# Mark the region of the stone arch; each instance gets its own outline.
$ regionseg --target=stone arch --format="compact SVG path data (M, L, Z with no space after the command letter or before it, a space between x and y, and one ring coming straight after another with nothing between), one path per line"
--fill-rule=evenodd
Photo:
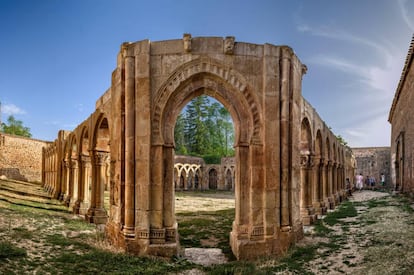
M229 168L228 168L225 174L225 189L228 190L233 190L233 177L232 173L233 174L231 169Z
M201 58L189 62L176 69L165 83L161 87L158 91L154 101L153 120L152 134L154 135L153 142L158 143L173 144L174 127L176 118L184 106L193 98L205 94L218 100L230 113L234 123L235 129L235 144L248 144L252 141L258 143L262 143L262 120L257 97L249 87L243 76L236 71L211 58Z
M67 204L68 204L70 200L69 193L69 183L70 167L69 162L70 164L70 154L71 156L70 147L70 143L68 139L64 141L63 150L63 155L62 164L63 168L62 179L61 178L62 184L62 188L61 186L62 192L60 198L62 200Z
M69 207L74 213L78 213L79 205L79 151L80 145L77 138L75 133L73 131L70 136L69 157Z
M103 113L98 113L98 114L92 124L93 126L93 134L91 138L91 151L92 173L92 182L90 206L87 215L87 219L91 222L98 224L106 223L107 219L107 211L104 206L105 200L105 186L108 186L108 171L110 171L110 125L107 116ZM116 190L110 193L110 200L113 204L117 204L116 200L118 197Z
M92 181L92 173L90 151L90 138L88 126L84 126L81 131L80 140L80 191L81 189L80 196L80 205L79 214L86 215L88 210L90 206L91 197Z
M158 186L162 186L164 203L153 207L162 209L165 214L163 223L151 219L151 228L171 228L175 230L176 226L174 208L174 194L168 189L169 181L173 179L174 151L174 128L176 120L181 110L191 99L204 94L212 97L219 101L229 112L233 120L235 131L235 155L237 171L235 177L236 195L235 193L236 202L235 219L231 236L235 243L232 247L237 250L244 236L249 232L256 238L264 238L264 231L263 226L264 218L262 202L263 196L255 195L256 218L250 217L253 212L247 209L253 208L250 192L259 193L262 189L251 189L252 181L257 182L262 176L263 171L260 166L251 167L252 163L262 163L263 149L261 106L257 96L249 86L243 76L233 69L229 68L210 58L200 58L182 65L160 86L153 100L152 121L152 144L151 153L154 162L163 163L163 168L156 170L152 169L152 178L156 180Z
M302 219L304 225L308 225L312 223L314 219L314 212L312 204L312 179L311 175L312 163L312 136L311 127L308 118L305 117L301 122L300 141L299 148L300 146L301 162L301 168L300 172L301 184L301 195L300 206Z
M323 140L322 135L320 129L318 129L316 135L314 151L315 156L314 161L314 166L313 195L313 203L315 210L316 214L322 215L325 214L326 210L324 203L324 173L323 144Z
M210 190L215 190L217 189L218 179L218 174L217 169L213 168L212 168L208 170L208 186Z

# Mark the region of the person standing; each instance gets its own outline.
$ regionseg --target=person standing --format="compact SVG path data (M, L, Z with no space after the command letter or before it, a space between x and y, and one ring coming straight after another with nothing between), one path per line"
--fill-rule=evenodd
M384 187L385 185L385 177L384 173L381 173L381 178L380 176L381 180L381 186Z
M361 172L360 174L356 176L356 188L360 191L362 190L363 186L363 181L364 179Z

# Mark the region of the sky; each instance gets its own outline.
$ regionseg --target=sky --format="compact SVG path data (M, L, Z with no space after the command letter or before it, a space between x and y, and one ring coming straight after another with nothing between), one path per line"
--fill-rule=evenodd
M414 31L414 1L409 0L203 0L48 0L0 0L0 88L1 118L4 123L11 114L30 128L33 138L54 141L60 129L72 130L95 111L95 102L110 86L112 73L116 65L116 57L123 42L145 40L157 41L182 38L184 33L191 33L193 37L202 36L235 36L237 41L259 44L289 45L308 69L302 83L302 95L311 104L334 133L341 136L352 147L390 146L390 126L388 116Z

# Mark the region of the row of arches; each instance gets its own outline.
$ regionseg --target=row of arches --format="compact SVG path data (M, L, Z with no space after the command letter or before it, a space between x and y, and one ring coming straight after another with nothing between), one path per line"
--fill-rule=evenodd
M300 199L300 210L304 225L312 223L316 219L317 215L322 215L326 213L327 209L332 209L346 198L346 178L353 180L356 167L356 163L352 153L351 149L343 145L339 139L331 132L321 120L310 120L308 116L313 117L317 114L312 113L302 115L300 141L299 147L300 153L300 180L301 184ZM305 105L309 104L304 100ZM303 108L304 111L310 108Z
M107 214L109 206L110 176L110 136L108 119L106 115L98 110L87 120L78 126L73 132L65 131L60 131L56 140L48 147L43 149L43 158L42 181L46 189L51 193L54 198L64 201L67 206L76 214L84 215L88 221L98 223L105 223L107 219Z
M235 174L235 169L234 165L230 166L222 165L205 165L186 163L175 163L174 168L174 187L176 191L189 190L223 190L232 191L234 190Z

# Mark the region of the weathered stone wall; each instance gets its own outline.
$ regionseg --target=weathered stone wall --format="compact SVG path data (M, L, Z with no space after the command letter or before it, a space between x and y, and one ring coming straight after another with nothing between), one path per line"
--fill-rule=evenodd
M390 167L391 167L391 147L363 147L359 148L352 148L357 164L356 174L361 174L366 178L367 176L374 177L377 185L381 182L381 174L385 174L385 183L387 187L391 185ZM355 181L355 179L352 180Z
M389 116L389 121L392 125L391 134L391 180L396 189L404 192L414 194L414 125L413 121L414 117L414 61L413 63L414 55L414 36L413 36L399 84L397 88Z
M1 133L0 134L0 175L3 175L11 179L27 181L39 182L41 181L42 161L42 148L48 146L50 142Z

